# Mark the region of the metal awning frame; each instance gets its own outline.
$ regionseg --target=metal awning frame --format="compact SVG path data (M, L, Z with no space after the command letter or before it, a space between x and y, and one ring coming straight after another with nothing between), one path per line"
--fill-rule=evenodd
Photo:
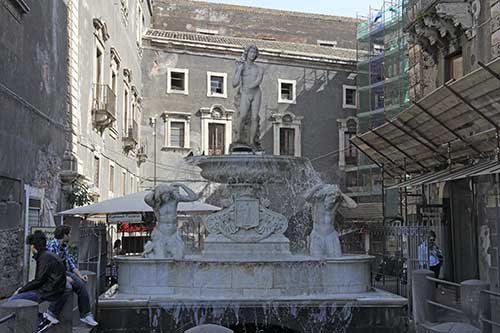
M448 165L450 170L454 170L452 163L462 165L467 162L490 157L494 151L499 159L500 156L500 75L500 56L486 65L479 63L480 67L460 79L448 82L409 107L404 111L380 126L351 139L352 143L380 167L385 165L385 173L398 176L423 172Z

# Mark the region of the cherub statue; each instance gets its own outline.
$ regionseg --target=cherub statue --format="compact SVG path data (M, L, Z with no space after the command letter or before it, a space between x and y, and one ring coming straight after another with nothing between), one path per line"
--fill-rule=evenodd
M335 214L340 205L350 208L357 208L356 202L346 195L342 193L337 185L325 184L318 184L306 192L305 199L312 204L313 228L310 237L310 255L314 257L329 258L340 257L342 254L339 236L334 225Z
M175 259L181 259L184 255L184 244L177 230L177 207L179 202L186 202L198 200L199 196L184 184L176 183L170 184L160 184L144 198L145 202L153 208L156 218L157 223L151 235L151 240L145 244L144 249L143 256L151 258L167 258L172 257ZM184 190L185 194L180 193L180 189Z

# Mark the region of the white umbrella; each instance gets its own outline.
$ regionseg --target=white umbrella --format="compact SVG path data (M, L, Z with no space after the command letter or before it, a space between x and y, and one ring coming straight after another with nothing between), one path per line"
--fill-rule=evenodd
M143 191L141 192L133 193L122 197L110 199L86 206L71 209L57 213L56 215L100 215L121 213L144 212L151 212L154 210L144 202L144 197L151 191ZM222 208L216 206L196 201L197 202L180 202L178 205L178 213L212 212L220 210Z

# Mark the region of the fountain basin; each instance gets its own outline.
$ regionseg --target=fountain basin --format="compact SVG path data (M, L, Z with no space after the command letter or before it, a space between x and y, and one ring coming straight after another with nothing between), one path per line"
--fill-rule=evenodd
M205 156L197 156L190 159L191 162L202 169L201 176L206 179L213 182L229 184L250 184L277 183L285 181L289 176L294 166L300 165L304 166L307 160L305 158L285 156L242 154L233 154L231 155Z
M148 259L137 257L116 257L119 269L120 294L165 296L180 298L191 297L199 299L229 299L252 300L266 298L308 296L321 296L339 294L363 293L370 290L370 263L373 257L362 255L343 256L339 258L321 260L306 256L291 255L272 258L268 256L245 259L235 258L214 259L198 256L188 256L182 260L176 261L172 259Z

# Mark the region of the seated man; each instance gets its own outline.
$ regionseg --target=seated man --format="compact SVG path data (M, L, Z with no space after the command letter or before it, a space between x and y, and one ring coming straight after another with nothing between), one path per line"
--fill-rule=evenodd
M58 317L66 301L67 297L64 293L66 286L66 271L63 262L56 256L46 250L47 240L46 235L41 231L36 231L27 237L26 243L31 246L31 250L36 261L36 269L35 278L24 286L18 289L9 300L24 299L33 301L39 303L46 301L50 302L48 310L44 315L45 321L49 321L53 325L59 323ZM48 323L41 322L41 326L48 325Z
M93 327L98 325L98 324L93 317L90 307L90 299L85 282L89 279L86 275L82 275L76 266L75 262L71 254L69 253L67 244L70 238L71 227L66 225L56 226L54 237L56 237L48 243L47 249L62 259L66 267L66 272L68 280L71 285L73 290L78 296L78 306L80 314L80 321Z

